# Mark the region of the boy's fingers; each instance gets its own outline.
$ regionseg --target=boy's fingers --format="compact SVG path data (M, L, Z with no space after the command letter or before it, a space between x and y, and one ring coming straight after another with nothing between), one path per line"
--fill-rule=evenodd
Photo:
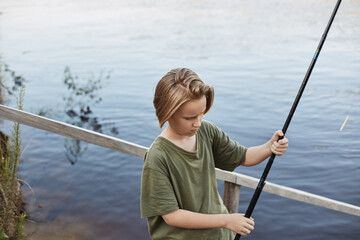
M288 147L288 145L273 145L272 148L276 150L286 150Z
M287 147L288 146L288 142L287 141L283 142L278 142L274 141L273 144L274 147L280 147L278 148Z
M275 141L272 143L277 147L287 147L288 145L288 140L286 139L285 139L278 141L279 142Z
M250 230L246 229L243 230L239 233L242 235L247 235L251 233Z
M279 155L281 155L285 153L287 149L287 147L279 148L281 147L276 147L272 146L271 150L274 154Z
M253 226L249 224L247 225L247 229L252 230L254 230L254 226Z

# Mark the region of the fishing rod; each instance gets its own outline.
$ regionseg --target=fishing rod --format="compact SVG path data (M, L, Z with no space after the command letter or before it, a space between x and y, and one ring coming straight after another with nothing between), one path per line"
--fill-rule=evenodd
M285 134L293 116L307 83L320 52L327 36L329 30L334 19L340 4L342 0L338 0L328 23L313 57L309 67L303 81L301 86L295 99L282 130L285 136ZM266 179L274 160L276 156L273 152L265 168L253 195L253 196L245 214L245 218L250 218L253 211L265 184ZM241 235L237 233L234 240L240 240ZM279 140L283 138L283 136L278 139Z

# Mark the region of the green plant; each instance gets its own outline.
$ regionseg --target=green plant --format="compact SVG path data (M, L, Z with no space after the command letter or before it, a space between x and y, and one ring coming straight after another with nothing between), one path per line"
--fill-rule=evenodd
M16 175L17 168L20 161L21 149L20 151L21 142L21 138L20 134L21 134L20 124L15 122L13 126L13 130L11 131L12 135L10 138L11 138L10 151L10 155L11 183L11 189L15 188L14 187ZM23 110L23 103L25 91L25 86L22 86L19 93L19 97L17 99L17 105L19 110ZM13 189L12 193L14 194L15 191Z
M16 219L17 220L16 223L14 233L14 239L19 240L20 240L24 239L24 235L23 232L24 226L23 224L26 217L26 215L25 213L21 213Z
M0 240L4 240L9 239L9 238L5 232L6 231L2 228L0 228Z
M1 133L0 169L0 218L0 239L11 239L18 240L22 239L23 222L26 216L21 210L23 202L19 180L16 176L18 166L21 156L21 149L20 151L21 143L21 131L19 123L14 123L13 128L11 131L11 136L9 137ZM17 99L17 104L19 109L22 110L25 91L25 86L22 86Z

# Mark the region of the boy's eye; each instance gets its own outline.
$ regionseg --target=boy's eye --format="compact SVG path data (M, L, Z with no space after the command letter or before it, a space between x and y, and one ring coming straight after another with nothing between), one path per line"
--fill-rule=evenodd
M197 118L195 117L184 117L185 120L191 120Z
M203 113L197 116L189 117L182 117L186 120L193 120L200 116L201 116L205 115Z

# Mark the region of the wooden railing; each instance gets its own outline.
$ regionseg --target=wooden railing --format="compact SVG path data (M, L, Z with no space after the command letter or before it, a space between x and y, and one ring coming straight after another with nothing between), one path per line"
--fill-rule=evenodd
M106 135L54 120L8 107L0 104L0 118L16 122L33 127L90 143L125 153L143 158L148 148L143 146L139 145ZM299 190L267 182L263 190L273 194L303 202L354 215L360 216L360 207L306 192ZM237 212L240 193L240 186L252 188L256 188L258 183L258 179L242 174L216 169L217 178L224 181L224 202L230 212Z

